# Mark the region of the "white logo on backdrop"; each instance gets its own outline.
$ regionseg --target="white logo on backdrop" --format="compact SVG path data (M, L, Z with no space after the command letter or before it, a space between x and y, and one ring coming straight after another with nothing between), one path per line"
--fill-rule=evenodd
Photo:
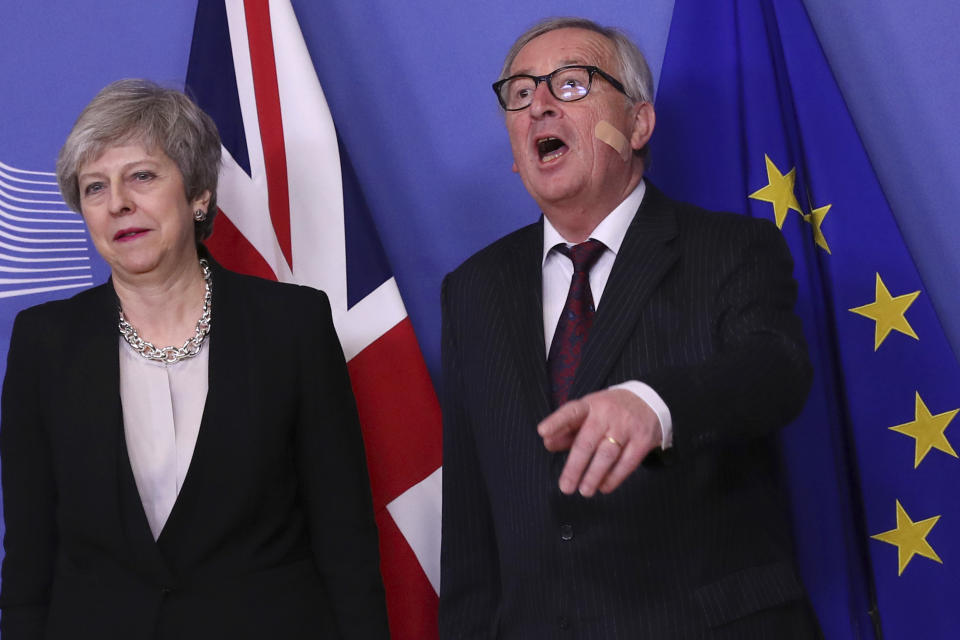
M0 299L52 291L89 287L93 285L88 242L82 218L68 209L60 196L54 173L18 169L0 161Z

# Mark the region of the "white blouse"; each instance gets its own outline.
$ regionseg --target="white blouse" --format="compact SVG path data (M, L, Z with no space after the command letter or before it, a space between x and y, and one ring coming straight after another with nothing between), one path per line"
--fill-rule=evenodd
M135 481L153 537L158 538L168 518L182 486L194 452L208 389L208 373L209 335L200 354L174 364L151 361L142 357L120 336L120 389L126 445Z

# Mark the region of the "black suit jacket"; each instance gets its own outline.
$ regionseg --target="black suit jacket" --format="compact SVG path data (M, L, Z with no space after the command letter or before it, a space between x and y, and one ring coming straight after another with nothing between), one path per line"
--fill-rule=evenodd
M796 291L790 255L778 230L769 222L705 211L667 199L648 181L646 197L627 232L599 304L569 397L574 398L633 378L648 383L665 401L672 414L674 446L654 453L613 493L588 499L560 494L557 483L566 455L547 453L535 427L551 410L541 310L542 222L523 228L474 255L445 279L443 292L444 442L443 530L440 627L442 638L596 638L805 637L797 625L811 624L795 569L771 434L800 412L811 377L799 320L793 313Z
M350 382L324 293L239 275L213 267L213 319L209 345L209 388L194 454L178 499L158 540L154 542L136 488L125 445L120 397L116 298L110 282L73 297L27 309L15 321L3 394L0 440L6 537L0 596L3 640L26 638L386 638L388 630L364 451Z

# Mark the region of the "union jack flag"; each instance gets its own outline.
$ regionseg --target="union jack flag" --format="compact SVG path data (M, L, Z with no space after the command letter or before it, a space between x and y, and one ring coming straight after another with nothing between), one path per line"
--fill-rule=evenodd
M333 120L289 0L228 0L199 2L186 81L188 93L215 119L223 141L223 160L218 191L219 217L208 247L221 263L234 270L323 289L329 297L337 330L345 353L362 424L380 539L381 562L393 638L435 638L439 571L441 447L441 412L411 325L345 149L339 143Z

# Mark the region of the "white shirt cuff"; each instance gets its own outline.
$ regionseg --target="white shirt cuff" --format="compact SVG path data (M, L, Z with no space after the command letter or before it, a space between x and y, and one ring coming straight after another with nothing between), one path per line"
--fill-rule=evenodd
M667 449L672 446L672 421L669 409L660 396L648 385L642 382L634 380L630 380L610 387L612 389L625 389L630 391L636 395L650 406L657 416L659 421L662 435L662 440L661 449Z

